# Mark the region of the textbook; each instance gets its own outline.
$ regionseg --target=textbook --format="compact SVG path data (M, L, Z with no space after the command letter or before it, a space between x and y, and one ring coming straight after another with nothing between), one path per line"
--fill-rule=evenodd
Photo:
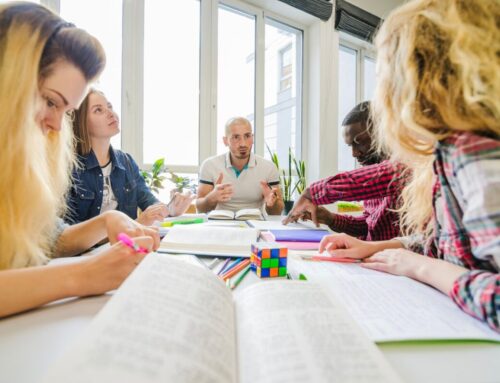
M242 209L235 212L228 210L213 210L208 213L208 219L223 220L263 220L263 216L261 210L254 208L249 209Z
M188 383L208 382L219 383L324 382L381 383L400 381L377 347L367 339L336 299L319 285L310 282L284 280L256 283L234 294L225 285L222 280L206 268L180 261L174 257L158 254L150 254L139 265L60 360L51 366L43 381L53 383L107 382L148 383L165 382Z
M251 244L257 240L259 235L258 230L253 228L208 226L204 224L196 225L176 225L171 228L161 242L158 252L167 253L179 253L212 256L241 257L250 257L251 251Z

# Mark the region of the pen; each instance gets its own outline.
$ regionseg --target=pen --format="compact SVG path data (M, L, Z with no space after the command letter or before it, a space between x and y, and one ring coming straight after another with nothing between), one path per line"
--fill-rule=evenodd
M350 258L340 258L328 256L324 256L316 255L312 256L308 255L301 255L302 260L321 261L333 262L344 263L359 263L362 261L361 260Z
M147 254L149 251L146 249L134 243L134 242L127 234L123 233L119 233L117 237L120 242L134 250L135 252L143 254Z
M249 259L246 259L242 261L236 266L222 275L222 277L225 281L226 280L230 278L237 274L251 263Z
M248 265L245 270L237 279L231 286L231 289L235 289L241 282L248 273L250 270L250 265Z
M230 258L227 258L225 262L223 264L221 268L217 274L217 275L221 275L224 270L228 264L230 260Z

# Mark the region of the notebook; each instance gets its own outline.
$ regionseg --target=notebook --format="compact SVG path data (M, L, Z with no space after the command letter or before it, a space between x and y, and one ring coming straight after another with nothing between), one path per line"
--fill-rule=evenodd
M298 281L288 281L257 283L233 295L220 279L207 269L158 254L150 254L123 284L61 359L51 367L43 381L52 383L107 382L147 383L166 382L270 383L275 382L363 382L377 383L400 381L377 347L369 341L331 294L316 284Z
M319 250L319 242L305 242L279 241L278 243L283 246L288 248L290 250ZM268 231L264 231L260 233L261 240L268 242L275 242L275 237Z
M263 216L261 210L254 208L249 209L242 209L235 212L228 210L213 210L208 213L208 219L231 220L263 220Z
M250 257L251 251L251 244L257 240L259 233L257 229L245 227L230 227L208 226L203 224L199 225L176 225L171 228L161 242L158 252L165 253L178 253L211 256L244 257Z
M326 230L304 229L301 230L272 230L268 231L275 237L275 241L294 242L320 242L323 237L332 233Z

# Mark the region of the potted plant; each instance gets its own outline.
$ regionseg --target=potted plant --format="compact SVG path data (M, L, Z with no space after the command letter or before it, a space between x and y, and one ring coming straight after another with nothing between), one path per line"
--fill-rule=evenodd
M170 180L175 186L175 190L174 188L171 192L171 198L175 192L183 193L184 190L189 190L193 193L195 194L196 192L196 185L190 177L184 176L180 176L175 173L171 171L170 172Z
M288 153L288 171L280 167L279 160L276 153L271 152L270 148L266 145L269 153L273 162L277 168L280 174L280 179L283 193L284 203L284 213L288 214L293 207L294 201L293 196L296 191L300 194L306 189L306 175L305 162L302 160L298 160L294 157L290 147ZM293 170L295 170L296 176L293 175ZM291 168L293 164L294 169Z
M158 194L160 190L164 188L163 183L166 178L165 173L166 172L165 159L161 158L156 160L153 165L150 171L146 170L141 170L141 174L145 181L147 186L154 192Z

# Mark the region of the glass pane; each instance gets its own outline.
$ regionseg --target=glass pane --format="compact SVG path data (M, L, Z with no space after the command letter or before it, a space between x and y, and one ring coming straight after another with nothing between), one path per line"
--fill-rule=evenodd
M255 17L226 6L220 6L218 14L218 87L217 132L217 154L227 151L222 141L225 123L232 117L239 116L248 118L253 126L254 122L255 76Z
M88 0L84 1L78 0L60 0L60 15L66 20L73 23L79 27L84 29L99 39L106 53L106 66L96 86L96 87L104 92L107 98L113 105L116 112L121 116L121 105L122 41L122 0ZM111 139L112 145L116 148L121 148L121 143L120 134Z
M342 121L349 112L356 104L356 91L357 79L356 72L357 52L358 51L341 46L339 53L339 108L338 131L338 171L346 171L355 169L356 165L356 161L352 155L352 151L350 147L346 145L343 137L342 126Z
M153 163L156 159L164 157L167 164L176 165L198 165L199 141L199 70L200 28L200 2L196 0L186 0L174 2L159 0L147 0L145 4L144 81L144 163Z
M264 135L265 143L270 150L277 153L281 167L288 163L288 149L291 148L295 156L300 157L301 139L302 69L302 31L270 19L266 19L265 36L265 120ZM270 158L268 150L264 148L265 157Z
M376 74L375 73L375 60L368 57L364 57L364 93L363 100L370 100L373 98L373 94L375 89Z

